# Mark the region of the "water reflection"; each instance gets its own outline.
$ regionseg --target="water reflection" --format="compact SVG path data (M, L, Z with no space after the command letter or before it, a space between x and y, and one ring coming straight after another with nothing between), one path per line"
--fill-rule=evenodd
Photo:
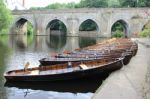
M66 41L67 37L63 34L66 34L61 32L63 31L51 31L52 33L48 36L46 38L46 43L49 48L54 50L58 52L59 51L61 51L66 44Z
M32 67L39 66L39 64L38 60L44 57L48 57L50 53L54 52L61 53L66 50L73 50L77 48L87 46L93 44L94 44L98 41L100 41L96 38L88 39L88 38L68 37L61 35L40 36L36 36L18 35L11 35L9 36L1 37L0 42L0 94L0 99L24 99L24 91L21 90L25 90L29 89L29 94L26 95L26 99L31 99L35 98L40 99L44 97L44 99L55 98L73 99L76 98L90 99L93 93L101 83L100 78L99 78L91 80L84 79L86 80L76 80L64 82L42 83L31 83L27 84L19 83L11 84L13 83L6 83L6 87L4 87L4 82L3 73L6 71L14 69L20 69L24 67L23 65L27 62L30 62L31 66ZM88 42L85 41L88 40Z
M37 91L31 90L25 90L19 89L19 92L16 94L10 94L9 99L89 99L91 98L93 94L89 92L87 93L73 93L67 92L63 93L54 91L50 91L46 93L44 91L38 90Z
M27 48L27 35L22 35L24 36L20 35L15 37L17 38L14 40L16 40L16 44L18 48L18 49L22 50L26 48Z
M82 48L87 46L96 44L96 38L92 37L79 37L79 47Z
M50 91L66 92L78 93L81 92L79 93L95 92L95 91L100 85L103 79L104 80L108 75L109 74L104 74L106 75L100 76L89 78L75 79L71 80L61 81L45 82L29 82L31 83L25 82L27 83L21 82L6 82L5 85L7 87L15 87L21 89L26 89L39 90L48 91L52 90Z
M19 50L22 51L26 49L32 45L33 44L34 36L32 35L17 35L13 36L15 35L10 35L10 37L9 41L12 47L14 47Z
M27 83L21 82L14 82L16 83L11 82L7 82L6 81L5 86L14 91L19 91L19 94L15 92L13 98L18 99L22 99L27 98L31 99L37 97L38 95L38 99L40 99L44 97L42 96L46 97L43 99L50 99L48 98L55 99L74 99L78 99L76 98L83 99L90 99L95 91L100 85L102 82L101 80L105 79L108 75L107 73L104 77L99 76L92 78L81 79L71 80L64 81L46 82L29 82L31 83L25 82ZM40 94L36 95L36 96L34 95L38 93L37 92L43 93L44 94ZM44 96L46 95L47 97ZM10 96L9 98L11 99Z
M36 36L28 35L30 36L26 35L14 35L16 36L11 35L9 39L9 43L10 47L15 48L13 49L19 50L21 51L31 49L29 50L40 51L46 51L44 50L51 52L51 51L54 52L54 51L57 52L63 52L65 50L69 50L71 51L77 48L80 48L95 44L99 41L105 39L103 38L99 38L101 39L94 37L68 37L64 35L56 35L58 34L52 35L52 34L48 36ZM58 30L57 32L59 32Z

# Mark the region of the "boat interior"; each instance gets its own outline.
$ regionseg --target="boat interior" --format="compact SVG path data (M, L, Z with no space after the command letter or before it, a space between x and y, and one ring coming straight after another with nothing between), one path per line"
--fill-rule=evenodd
M82 70L85 70L94 68L101 67L105 66L105 65L113 62L118 60L120 59L108 57L107 58L101 59L97 59L89 61L77 62L72 62L70 66L67 64L69 63L61 64L47 66L43 66L32 68L23 69L10 71L5 74L11 76L23 75L21 76L26 75L39 75L54 74L58 74L70 72Z

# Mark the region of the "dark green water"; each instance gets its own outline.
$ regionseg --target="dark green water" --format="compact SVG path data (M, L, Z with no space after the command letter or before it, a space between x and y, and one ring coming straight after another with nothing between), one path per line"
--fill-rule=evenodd
M67 50L71 51L77 48L83 47L94 44L99 41L103 39L99 38L79 37L72 37L52 36L35 36L37 37L22 35L3 35L5 36L0 36L0 99L90 99L97 88L100 86L101 82L98 77L98 79L86 80L88 79L82 80L75 80L63 82L43 83L21 83L7 84L3 76L3 73L9 70L16 69L20 69L25 67L23 66L26 62L30 62L31 67L39 66L39 64L38 60L44 57L48 57L54 53L61 53Z

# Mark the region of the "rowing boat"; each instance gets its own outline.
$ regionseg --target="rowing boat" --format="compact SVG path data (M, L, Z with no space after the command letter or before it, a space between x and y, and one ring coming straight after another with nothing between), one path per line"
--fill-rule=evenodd
M4 78L5 77L7 81L24 81L28 82L33 81L51 81L64 80L75 79L79 78L92 77L98 75L103 75L105 73L111 72L115 70L120 69L123 65L122 60L124 59L122 58L118 58L114 59L108 58L106 58L102 60L100 59L95 59L87 61L81 62L73 62L70 64L66 63L64 64L60 64L48 66L41 66L32 68L28 68L27 70L22 69L14 70L9 71L4 74Z

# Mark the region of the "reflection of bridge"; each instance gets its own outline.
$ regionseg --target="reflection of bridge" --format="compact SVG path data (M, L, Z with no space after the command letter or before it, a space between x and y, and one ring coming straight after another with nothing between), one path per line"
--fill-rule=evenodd
M60 36L56 35L44 36L40 36L30 37L31 35L30 36L24 35L14 35L16 36L10 35L9 44L10 46L8 47L11 47L15 49L20 51L31 50L34 52L37 51L45 52L49 53L50 52L54 52L61 53L66 50L71 51L72 51L77 48L80 48L85 47L90 45L95 44L101 41L102 40L106 39L104 38L88 37L65 37L67 36L62 37L60 34Z
M86 9L74 9L68 10L70 9L49 10L30 10L18 11L14 11L12 12L15 17L14 25L12 26L22 27L26 21L28 21L32 23L34 30L36 34L34 35L47 35L46 30L46 29L50 22L56 19L59 20L64 23L67 29L67 35L70 36L78 36L79 30L80 25L85 21L89 19L94 21L96 23L97 27L97 33L96 35L100 37L110 37L111 35L111 29L114 23L119 22L123 25L124 25L126 35L128 36L132 36L134 32L135 33L140 32L145 24L147 23L150 18L145 12L148 11L148 8L111 8L92 9L88 9L84 8Z

